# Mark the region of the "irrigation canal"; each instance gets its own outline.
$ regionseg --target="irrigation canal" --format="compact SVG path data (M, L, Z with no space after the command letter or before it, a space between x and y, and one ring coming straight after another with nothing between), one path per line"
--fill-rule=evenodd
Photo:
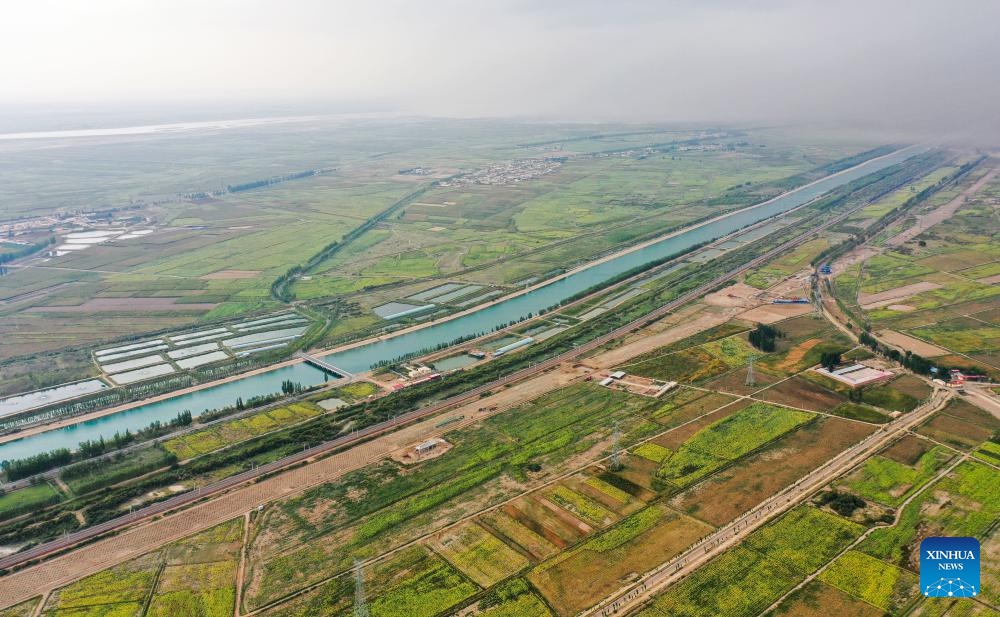
M454 319L430 323L421 328L340 351L314 355L320 360L353 373L364 372L381 360L399 357L477 333L490 331L495 327L554 306L564 300L625 272L681 252L786 212L850 182L904 161L926 149L910 147L865 162L760 203L667 236L660 240L576 271L551 282ZM157 420L167 422L185 409L196 413L233 404L238 396L243 398L279 392L283 380L290 379L308 386L322 383L329 378L326 372L305 361L119 412L0 444L0 460L21 458L57 448L75 448L79 442L113 435L115 431L138 430Z

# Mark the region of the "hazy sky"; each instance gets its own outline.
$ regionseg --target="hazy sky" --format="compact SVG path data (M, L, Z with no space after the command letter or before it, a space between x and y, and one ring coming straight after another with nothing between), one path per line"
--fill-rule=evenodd
M731 0L727 1L467 0L32 0L5 2L0 25L0 97L8 105L66 104L289 103L304 101L441 116L523 116L553 119L818 121L942 127L996 133L1000 91L1000 2L993 0Z

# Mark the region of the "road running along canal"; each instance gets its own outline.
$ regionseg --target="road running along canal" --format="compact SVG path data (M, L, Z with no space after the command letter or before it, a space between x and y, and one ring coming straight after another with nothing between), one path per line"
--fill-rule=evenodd
M910 147L865 162L754 206L740 210L578 271L535 289L457 318L430 324L422 328L341 351L321 355L322 360L352 373L365 372L381 360L396 358L481 332L489 332L495 327L551 307L566 299L630 270L684 251L747 226L784 213L845 184L902 162L922 152L924 148ZM76 448L80 441L111 437L116 431L138 430L155 421L167 422L185 409L197 413L234 404L237 396L247 399L253 396L279 392L282 380L290 379L306 386L322 383L326 377L324 371L305 363L284 367L113 414L36 434L0 445L0 460L21 458L57 448Z

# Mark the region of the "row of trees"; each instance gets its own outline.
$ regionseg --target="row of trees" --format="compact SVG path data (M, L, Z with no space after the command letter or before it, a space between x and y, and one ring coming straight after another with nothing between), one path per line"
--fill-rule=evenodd
M920 191L882 216L878 221L864 230L858 230L848 239L823 251L813 259L811 263L814 267L833 260L878 234L886 228L906 211L916 205L921 203L946 186L951 185L978 165L986 157L963 164L955 173Z
M422 188L409 194L396 202L381 212L371 217L358 226L347 233L338 241L334 241L328 244L317 253L310 257L305 264L293 266L275 280L271 286L272 296L283 302L292 302L296 297L290 289L291 285L298 277L325 260L333 256L344 246L349 244L380 222L389 216L395 211L421 196L428 189Z
M8 270L4 264L32 254L53 245L57 242L57 238L53 235L46 240L23 246L19 248L0 253L0 276L7 274Z
M927 375L932 373L934 368L942 369L929 360L908 350L903 352L893 347L881 343L873 336L868 332L864 331L859 334L859 342L875 352L899 363L906 368L916 373Z
M133 442L155 438L174 429L192 424L193 418L190 411L184 410L166 423L156 421L134 433L127 429L123 432L117 432L107 441L103 436L96 440L87 440L79 443L78 450L74 452L67 448L60 448L21 459L5 460L0 463L8 481L15 481L63 466L75 461L95 457L109 451L119 449Z
M318 170L308 170L306 171L290 174L233 185L227 185L227 192L232 193L240 192L268 186L291 180L307 178L317 175Z

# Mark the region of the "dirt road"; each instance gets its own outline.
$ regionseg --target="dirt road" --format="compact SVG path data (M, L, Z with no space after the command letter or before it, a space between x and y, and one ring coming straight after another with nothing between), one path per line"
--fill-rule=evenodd
M842 452L789 487L770 498L705 538L690 549L642 576L636 581L581 615L585 617L607 617L627 614L651 600L665 589L725 551L740 544L750 533L801 503L816 491L874 453L900 434L910 429L944 406L953 394L949 391L937 388L926 404L886 426L884 430L872 434L854 446Z
M899 233L886 241L886 246L898 246L907 242L935 225L948 219L965 203L967 199L977 193L997 175L1000 169L994 168L987 173L963 192L947 203L933 211L920 217L918 221L914 226Z
M483 405L496 406L498 413L583 377L585 368L552 371L520 383L517 388L504 389L481 401L477 400L448 412L384 435L343 452L234 490L173 514L130 528L116 536L100 540L63 555L0 578L0 607L10 606L145 553L163 545L240 516L260 505L302 492L310 487L333 480L347 473L383 459L398 449L444 432L438 425L449 418L464 416L466 420L450 424L447 430L452 430L489 415L478 411Z

